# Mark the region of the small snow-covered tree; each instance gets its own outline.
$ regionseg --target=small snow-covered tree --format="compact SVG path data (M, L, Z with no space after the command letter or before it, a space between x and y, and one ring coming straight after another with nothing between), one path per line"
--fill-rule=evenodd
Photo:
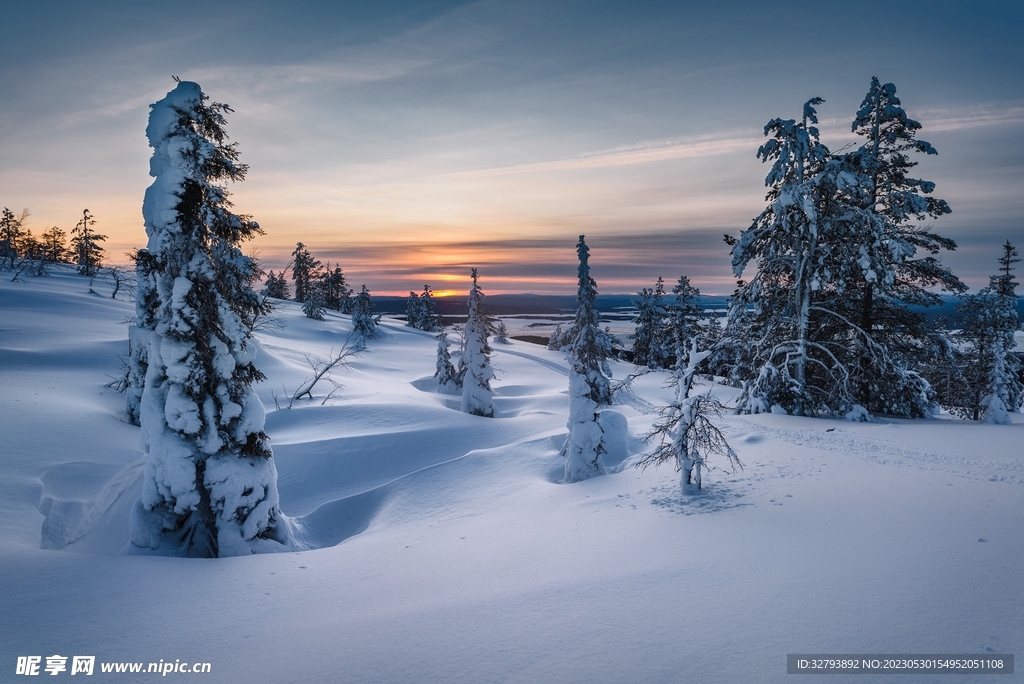
M425 284L424 289L420 297L420 302L422 306L422 322L421 329L431 332L438 330L442 327L441 318L436 309L432 291L429 284Z
M643 288L639 293L640 300L633 300L638 312L635 321L635 332L630 336L633 340L633 363L638 366L646 366L653 369L666 367L670 351L664 337L665 329L666 309L663 301L665 293L663 278L659 277L654 288Z
M447 331L445 329L441 329L436 336L438 341L436 363L436 368L434 376L437 380L438 388L438 392L449 393L449 394L457 392L459 388L456 377L456 370L452 362Z
M546 347L549 350L556 351L560 351L568 344L567 335L567 331L564 331L562 325L558 323L548 340Z
M507 328L504 322L499 319L495 325L495 342L503 344L511 344L508 338L508 333Z
M324 291L325 305L332 310L349 314L352 292L340 267L336 266L332 269L329 262L326 271L322 279Z
M599 407L611 402L610 369L607 360L611 354L611 340L609 335L599 327L599 314L596 307L597 287L589 268L589 249L582 234L576 246L579 261L578 274L577 312L568 349L569 373L569 404L568 435L562 449L562 455L565 459L565 482L574 482L605 473L603 457L608 452L600 419Z
M1015 345L1014 335L1021 327L1011 266L1016 256L1016 249L1007 241L1004 247L1004 256L1000 259L1001 273L991 278L990 286L973 295L965 296L957 308L963 319L961 330L955 336L960 345L960 386L949 399L950 410L961 417L996 424L1010 424L1009 413L1018 410L1024 389L1019 379L1019 361L1012 351Z
M272 269L267 276L263 293L267 297L283 300L290 299L289 287L283 271L280 275L276 275Z
M488 343L489 321L484 308L484 295L479 285L477 269L473 267L471 271L472 283L468 301L469 316L464 329L464 339L465 347L462 356L465 366L465 373L462 384L463 392L461 408L463 412L485 417L494 417L493 394L489 383L494 377L490 356L492 351Z
M4 207L0 216L0 263L6 263L12 270L20 254L20 242L24 235L23 225L28 215L28 209L24 210L20 216L16 216L9 208Z
M418 294L414 291L410 291L406 309L407 327L411 327L419 330L422 326L422 321L424 313L422 303Z
M41 244L46 260L52 263L58 263L63 261L67 258L68 252L66 244L67 234L57 226L53 226L41 235Z
M360 336L360 344L365 345L366 340L375 339L379 334L378 326L382 315L374 315L374 309L370 293L364 283L360 292L356 297L352 309L353 332Z
M78 273L92 278L97 274L103 255L104 250L98 243L106 240L106 236L98 234L91 228L95 223L95 219L88 209L84 209L82 218L72 231L71 245L78 265Z
M694 339L698 341L698 346L708 350L721 338L717 322L704 320L705 314L699 300L700 294L699 289L691 285L687 276L681 275L672 290L674 297L666 307L666 335L676 359L676 366L687 364L686 357Z
M295 291L295 301L300 304L305 302L308 293L313 283L319 276L319 271L322 265L320 261L314 258L302 242L298 242L292 256L292 275Z
M315 320L324 320L324 315L326 307L325 284L323 278L318 278L307 284L305 295L305 299L302 304L302 310L306 317Z
M709 467L708 459L713 456L722 456L733 469L742 464L718 427L712 422L712 418L721 415L722 405L709 391L691 396L692 385L698 366L710 355L710 351L698 351L697 341L692 339L687 364L678 363L672 379L676 389L676 400L663 410L660 418L648 436L648 440L659 439L659 447L636 464L642 469L671 460L681 475L681 487L683 494L696 494L702 489L702 470Z
M241 254L239 243L263 231L248 217L231 213L225 182L243 180L248 167L239 163L236 145L228 143L224 127L228 106L211 102L196 83L182 81L151 109L147 135L153 154L149 170L155 181L146 191L143 209L149 249L139 253L141 316L152 316L151 322L140 318L138 327L153 325L148 336L148 363L141 405L143 444L147 454L141 499L131 511L131 540L135 546L190 556L232 556L287 548L292 537L279 507L276 470L264 426L265 410L251 385L263 377L254 364L255 350L243 319L260 298L250 288L255 273L253 260Z

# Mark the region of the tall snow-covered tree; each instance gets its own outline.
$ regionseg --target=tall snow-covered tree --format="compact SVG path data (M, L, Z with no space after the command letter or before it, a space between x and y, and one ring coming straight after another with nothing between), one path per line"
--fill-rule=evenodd
M290 545L290 528L279 507L276 470L264 426L265 410L251 385L263 377L254 364L255 350L243 320L244 309L254 307L260 298L251 289L254 263L240 252L239 243L261 232L257 222L231 212L225 183L243 180L247 170L224 132L226 105L211 102L196 83L182 81L151 109L147 135L153 151L149 170L155 181L146 191L143 212L149 242L144 263L152 283L153 329L149 335L148 363L141 409L144 448L148 452L141 499L131 513L131 540L135 546L188 556L228 556L283 549Z
M302 242L298 242L292 254L292 276L295 292L295 301L300 304L305 302L308 293L314 281L318 279L320 269L322 265L320 261L314 258Z
M665 336L666 328L666 310L664 302L665 291L663 278L659 277L654 288L644 288L638 293L640 298L633 301L639 312L635 320L635 331L631 336L633 340L633 363L638 366L646 366L653 369L666 367L670 352Z
M599 327L599 313L596 306L597 289L596 282L590 274L589 249L582 234L576 246L579 261L578 274L577 310L567 354L569 363L569 415L567 426L569 432L562 449L562 455L565 459L565 482L575 482L605 473L603 457L608 451L598 408L611 402L609 357L612 349L610 336Z
M765 136L772 136L758 151L758 157L773 165L766 179L768 207L755 219L753 225L732 242L733 270L738 279L749 264L756 263L759 272L738 288L731 305L730 322L734 329L750 322L750 309L760 314L761 336L755 341L755 379L747 387L742 406L746 411L762 411L777 404L798 415L816 415L832 403L827 398L837 389L845 393L846 381L840 363L830 357L830 352L812 337L812 308L816 293L828 278L821 213L822 181L830 152L819 140L815 107L824 101L815 97L805 104L801 121L774 119L765 126ZM808 383L808 364L821 364L826 371L821 383Z
M365 341L376 338L379 334L378 326L382 315L374 315L374 309L370 293L364 283L360 292L356 297L352 309L353 332L360 336L360 343L365 345Z
M465 348L462 356L466 369L462 384L463 390L461 411L484 417L492 417L494 413L493 398L490 381L495 377L490 359L492 351L488 343L488 336L490 332L489 320L484 310L484 295L479 285L477 269L471 269L472 284L468 300L469 315L464 331Z
M956 242L933 233L921 222L950 213L950 206L943 200L931 196L936 184L908 175L917 164L914 154L936 155L935 147L916 137L922 125L906 115L892 83L882 84L874 76L850 129L864 139L863 145L843 158L849 172L863 179L858 185L866 190L851 200L867 211L860 227L855 228L857 253L850 256L860 267L850 269L851 290L832 306L861 331L849 339L855 359L849 364L857 402L874 412L916 416L928 414L929 404L920 398L928 393L918 374L929 351L944 344L927 324L924 314L910 309L940 304L936 288L960 294L966 287L936 256L943 250L955 250Z
M71 242L80 274L93 278L97 273L103 257L104 248L97 243L107 240L106 236L96 233L92 227L95 223L95 219L88 209L84 209L83 216L72 231L72 237Z

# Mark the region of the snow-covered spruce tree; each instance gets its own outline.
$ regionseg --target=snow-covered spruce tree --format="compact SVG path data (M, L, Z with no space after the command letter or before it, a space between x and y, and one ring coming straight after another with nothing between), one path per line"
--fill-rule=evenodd
M508 338L508 333L507 328L503 321L498 320L495 326L495 331L494 335L496 343L507 344L511 344Z
M26 209L21 216L16 216L8 207L4 207L0 216L0 262L13 269L20 253L20 242L24 235L23 225L24 219L28 214Z
M816 97L804 104L802 121L775 119L766 124L765 135L772 138L758 149L757 157L773 165L766 179L768 206L732 244L732 265L738 279L749 264L757 263L758 273L738 287L730 306L731 325L751 327L750 310L759 314L759 339L746 341L755 345L754 378L745 391L740 410L761 412L776 404L798 415L816 415L833 403L830 394L846 392L845 369L811 337L811 311L814 295L827 279L823 269L827 252L820 247L823 239L819 210L820 179L829 159L829 151L819 140L815 107L824 101ZM828 376L821 385L808 385L808 364L823 364ZM813 351L822 352L813 358Z
M678 361L671 381L676 387L675 401L661 412L661 416L647 437L648 441L659 439L659 446L655 451L642 458L636 465L642 469L672 460L680 473L682 494L696 494L702 489L702 469L709 467L708 459L712 456L723 456L732 469L743 466L718 427L712 422L712 418L721 415L722 404L709 392L691 396L691 390L697 367L711 354L710 350L698 351L697 340L692 339L690 349L686 353L688 360L685 366Z
M364 283L360 292L356 297L352 307L353 332L360 337L359 344L365 346L365 341L378 337L379 333L378 326L382 315L375 315L371 296Z
M633 302L639 311L635 320L635 332L630 336L633 340L633 363L637 366L645 366L653 369L666 367L668 357L671 353L664 335L666 328L666 309L663 301L665 293L663 278L659 277L654 289L644 288L638 293L640 299Z
M98 234L91 228L96 222L89 210L84 209L82 218L72 230L72 237L71 242L79 273L91 278L96 275L103 257L104 250L98 243L106 240L106 236Z
M453 394L460 389L456 379L456 370L452 362L447 331L441 328L436 337L438 341L435 376L438 386L438 392Z
M66 245L67 234L56 225L41 234L41 244L45 255L45 259L51 263L58 263L62 262L67 258L68 252Z
M422 303L418 294L414 291L410 291L406 309L407 322L405 326L417 329L422 329L422 321L424 314Z
M149 172L156 179L146 192L143 208L155 302L142 407L143 444L148 454L143 481L142 499L132 509L131 536L133 545L181 555L215 557L284 549L290 545L290 530L279 509L276 470L264 428L264 407L250 385L263 377L254 364L255 349L248 336L243 317L260 299L248 286L254 277L253 262L242 254L238 244L262 231L249 217L232 214L224 183L243 179L248 167L239 163L236 145L227 143L224 125L228 106L211 102L196 83L180 82L165 98L153 105L146 133L153 151Z
M433 299L433 294L429 284L425 284L423 292L420 297L423 312L422 325L423 330L431 332L439 330L442 326L441 316L437 312Z
M484 295L479 285L477 269L471 269L472 284L468 300L469 315L464 330L465 347L462 356L465 366L465 372L462 385L463 392L461 410L466 413L486 417L493 417L494 411L490 382L494 377L490 356L492 351L488 343L488 336L490 332L489 320L484 309Z
M277 276L272 269L267 276L263 293L267 297L283 300L289 299L290 295L288 283L284 276L284 272Z
M333 270L329 262L322 280L326 307L339 312L348 312L346 308L350 301L351 293L341 267L335 266Z
M705 321L705 313L700 304L700 290L691 285L686 275L681 275L672 290L674 297L666 307L666 337L677 366L687 364L687 356L694 340L703 349L711 349L721 336L716 321Z
M325 297L326 284L323 277L317 277L309 282L306 287L305 298L302 304L302 310L306 317L315 320L324 320L324 315L327 304L326 295Z
M596 305L597 289L595 280L590 276L589 249L582 234L576 247L579 261L578 276L577 311L567 354L569 365L569 416L567 427L569 432L561 452L565 460L565 482L574 482L605 473L603 456L607 451L598 408L611 402L609 357L611 353L611 340L609 335L599 327L599 315Z
M564 331L561 324L559 322L547 341L546 349L554 351L560 351L567 345L566 335L566 331Z
M869 213L856 237L858 254L852 255L861 267L849 271L851 289L833 308L863 332L850 337L855 358L850 362L852 381L858 403L875 412L914 416L928 415L931 401L921 399L929 393L919 375L929 354L944 344L927 324L924 314L909 307L929 307L941 303L935 289L961 293L967 288L935 256L942 250L955 250L955 241L933 234L921 221L940 217L952 211L946 201L930 196L936 184L907 175L918 164L912 154L934 155L938 152L927 142L915 138L922 124L907 117L892 83L882 84L874 77L850 128L865 139L860 148L844 156L848 170L864 179L858 184L867 190L854 201Z
M1007 241L1000 263L1004 272L991 278L990 286L973 295L965 296L957 308L963 319L961 330L955 336L959 344L960 385L948 400L950 411L964 418L998 424L1010 424L1009 412L1019 409L1023 389L1019 377L1019 362L1013 353L1015 332L1020 329L1021 324L1017 310L1017 298L1011 268L1016 251Z
M292 254L292 277L295 289L295 301L300 304L305 302L307 294L312 284L319 276L319 271L322 265L320 261L314 258L302 242L298 242Z

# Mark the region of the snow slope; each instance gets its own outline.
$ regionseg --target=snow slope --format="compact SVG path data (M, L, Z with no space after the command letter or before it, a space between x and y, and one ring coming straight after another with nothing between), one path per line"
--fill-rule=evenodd
M209 661L209 682L785 682L786 653L1024 653L1024 418L1015 414L1012 426L975 425L952 420L852 423L771 415L723 417L723 428L746 468L739 472L711 471L700 497L683 501L672 469L638 471L628 466L659 406L671 396L658 372L640 378L617 410L628 419L631 436L606 463L615 473L568 486L559 483L564 468L557 455L566 431L568 377L562 355L523 342L495 346L495 419L461 414L458 397L433 392L434 337L384 319L385 335L335 377L344 387L328 399L329 385L290 409L273 407L309 373L304 354L325 356L342 345L351 324L344 316L308 321L293 303L282 305L280 330L261 335L257 363L269 378L259 386L279 473L282 508L296 522L308 551L207 561L143 555L128 550L127 511L139 493L138 429L124 421L123 395L105 385L118 373L131 303L109 298L109 288L68 272L21 283L0 277L0 437L0 681L14 681L17 656L95 655L98 662ZM97 664L96 680L153 679L156 675L102 675ZM957 674L941 681L992 681ZM905 676L874 676L871 681L904 681Z

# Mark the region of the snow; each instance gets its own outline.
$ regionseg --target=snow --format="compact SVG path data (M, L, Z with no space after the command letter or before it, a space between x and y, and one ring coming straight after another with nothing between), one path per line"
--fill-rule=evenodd
M494 417L486 420L460 412L459 398L430 388L438 351L435 336L384 318L381 337L334 377L344 387L327 400L329 385L289 408L274 409L274 395L297 387L310 372L304 352L327 358L352 329L349 317L328 311L324 322L307 319L292 301L277 312L285 327L257 336L256 363L269 379L253 387L267 408L265 428L274 449L280 504L303 551L209 560L129 554L129 511L142 494L140 431L125 416L124 397L106 384L119 375L133 304L88 293L89 279L61 270L51 277L15 283L0 277L0 608L0 679L8 681L18 655L95 655L98 662L180 660L213 664L207 682L786 682L786 653L1024 653L1024 416L1010 413L1011 425L990 425L950 419L855 422L770 414L723 416L720 424L745 469L705 471L702 494L682 498L677 474L669 466L640 472L629 465L645 449L640 439L671 396L660 370L637 379L623 401L603 410L602 427L624 433L605 457L606 475L563 485L569 371L563 354L518 341L494 349ZM735 390L715 385L715 396L734 401ZM951 680L988 682L988 677L959 675ZM614 364L615 377L627 377L630 368Z

